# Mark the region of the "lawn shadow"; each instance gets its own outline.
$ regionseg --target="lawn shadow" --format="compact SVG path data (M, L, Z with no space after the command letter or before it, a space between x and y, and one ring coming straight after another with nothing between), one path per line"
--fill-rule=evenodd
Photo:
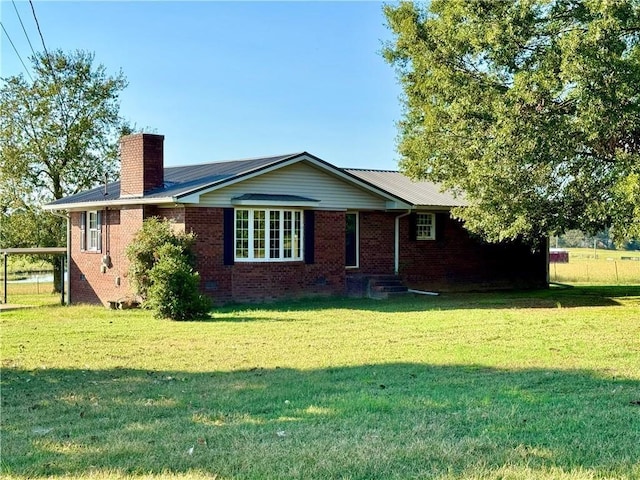
M128 475L186 474L193 472L226 478L463 478L485 472L490 477L507 464L516 471L589 471L596 477L635 478L640 472L640 382L587 371L531 370L506 370L476 366L443 366L416 364L384 364L305 371L284 368L202 373L124 369L100 370L38 370L2 369L2 474L38 478L61 475L86 476L100 471Z
M226 313L238 313L236 322L251 321L251 315L242 315L242 313L257 311L316 311L330 309L343 309L388 312L405 312L439 310L513 309L518 308L532 309L545 308L572 308L597 306L612 307L621 305L620 299L640 302L640 285L610 286L577 286L554 284L547 289L488 292L445 292L437 296L417 295L399 296L384 300L378 300L366 298L322 297L291 300L260 304L231 304L219 307L212 313L215 321L215 312ZM234 321L234 319L225 317L224 321Z

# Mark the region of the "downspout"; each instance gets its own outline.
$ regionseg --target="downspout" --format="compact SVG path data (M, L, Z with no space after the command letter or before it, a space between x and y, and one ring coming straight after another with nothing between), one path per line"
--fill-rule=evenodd
M50 213L57 217L64 218L66 221L67 226L66 253L67 284L65 295L65 304L69 306L71 297L70 286L71 285L70 278L71 252L71 233L70 214L61 214L51 210ZM62 281L65 282L65 272L63 267L62 273Z
M395 221L394 256L394 274L398 276L399 270L400 245L400 219L404 217L409 215L412 211L410 208L408 211L395 217Z

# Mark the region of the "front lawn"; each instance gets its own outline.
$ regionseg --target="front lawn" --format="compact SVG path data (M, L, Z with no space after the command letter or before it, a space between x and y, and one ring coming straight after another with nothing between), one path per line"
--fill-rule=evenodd
M461 294L382 301L335 299L225 308L213 313L210 321L182 323L156 320L145 311L112 311L99 307L44 307L0 313L2 337L2 430L1 475L7 479L69 476L75 478L207 478L230 479L300 478L391 479L422 478L453 479L640 479L640 286L558 288L537 292L490 294Z

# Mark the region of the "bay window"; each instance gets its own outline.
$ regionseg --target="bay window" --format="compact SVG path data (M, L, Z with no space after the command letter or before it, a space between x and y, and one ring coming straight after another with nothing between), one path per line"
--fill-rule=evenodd
M301 210L283 209L272 208L274 209L235 209L235 251L234 256L236 261L298 261L303 260L303 215Z

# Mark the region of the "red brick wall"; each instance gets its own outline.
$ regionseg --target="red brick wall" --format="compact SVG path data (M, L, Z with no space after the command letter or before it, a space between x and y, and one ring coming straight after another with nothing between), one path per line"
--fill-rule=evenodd
M410 217L403 217L401 221L400 233L401 251L399 264L400 274L409 286L420 289L481 289L541 286L546 285L546 244L542 245L537 252L533 252L530 246L515 242L502 244L489 244L469 234L458 220L446 218L443 237L435 240L411 240L409 233L409 225ZM439 215L436 221L442 221Z
M143 219L153 215L176 220L177 227L196 234L195 249L201 281L201 290L218 303L233 301L260 301L312 295L341 295L345 293L345 274L392 274L394 269L394 243L395 213L360 212L360 268L344 271L345 212L315 211L315 252L313 265L302 262L237 262L233 265L224 265L223 209L194 207L165 209L141 207L103 212L102 253L80 252L80 213L72 213L72 258L70 273L72 302L105 303L131 294L127 276L128 262L124 251L142 225ZM409 238L409 216L400 219L400 274L409 287L421 289L462 289L544 285L546 281L546 264L545 245L535 254L530 247L521 244L491 245L471 237L456 220L446 219L443 239L428 241L414 241ZM111 264L105 273L101 272L102 255L110 253Z
M464 290L480 288L521 287L546 284L546 267L545 244L534 254L530 246L517 243L498 245L488 244L471 236L458 221L448 218L445 222L443 236L437 240L411 241L409 231L410 216L400 218L400 246L399 273L408 286L419 289L459 289ZM360 212L360 268L347 270L347 274L392 274L394 269L395 218L399 214L380 212Z
M261 301L312 295L342 295L345 287L344 250L345 221L344 212L331 212L319 211L315 212L315 252L313 265L302 262L237 262L233 265L224 265L224 254L223 209L203 207L167 208L146 208L145 217L154 216L175 220L187 233L192 232L196 235L195 251L197 259L197 270L200 275L202 292L209 296L217 303L233 301L243 302L250 301Z
M102 252L81 251L81 212L71 212L71 264L69 268L71 303L106 303L111 300L116 300L131 295L128 279L128 271L129 263L125 254L126 247L132 240L136 232L142 227L143 209L138 208L102 211ZM111 262L104 273L101 269L103 256L107 254L110 256Z
M359 268L353 270L353 273L378 274L382 274L389 275L394 273L394 257L395 219L396 215L382 212L359 212L360 242L360 257Z
M260 301L314 295L338 295L344 293L344 213L315 211L315 256L313 265L302 262L237 262L233 265L224 265L223 250L224 246L223 217L223 209L211 208L187 208L185 214L186 231L195 233L197 237L195 248L198 261L197 269L200 273L202 291L217 302L240 301Z
M121 182L121 197L138 196L162 185L164 180L163 175L163 148L164 136L140 133L123 137L120 144L121 168L120 176Z

